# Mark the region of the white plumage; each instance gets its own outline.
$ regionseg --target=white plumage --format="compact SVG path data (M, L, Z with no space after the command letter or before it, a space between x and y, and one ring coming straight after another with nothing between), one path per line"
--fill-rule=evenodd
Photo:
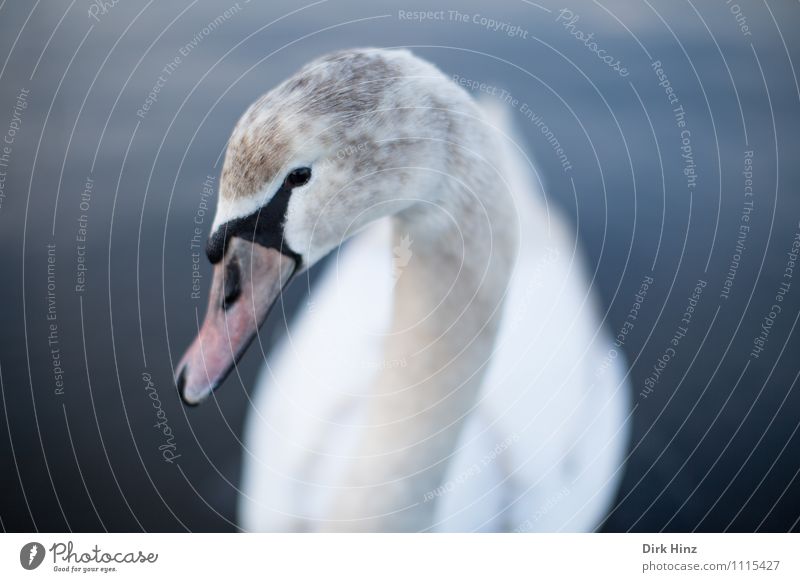
M526 159L509 139L508 119L498 105L484 104L486 122L500 132L498 159L512 193L519 225L506 225L518 231L518 249L493 348L476 399L466 407L466 419L450 452L432 451L430 462L447 466L438 485L408 495L430 518L400 523L400 528L442 531L588 531L598 526L611 506L623 470L628 438L629 391L619 357L609 368L605 363L612 345L600 321L600 308L589 286L574 235L552 205L548 208ZM358 486L347 479L349 468L363 457L363 440L370 438L368 406L381 396L373 392L376 375L410 365L404 358L385 360L384 342L391 329L393 302L405 300L400 282L425 241L405 232L388 218L382 218L335 252L335 258L312 290L284 341L271 353L261 373L246 424L243 479L238 519L245 530L284 531L359 529L360 516L344 517L338 505L343 493L358 499ZM392 526L391 514L382 523ZM375 493L364 488L364 497Z

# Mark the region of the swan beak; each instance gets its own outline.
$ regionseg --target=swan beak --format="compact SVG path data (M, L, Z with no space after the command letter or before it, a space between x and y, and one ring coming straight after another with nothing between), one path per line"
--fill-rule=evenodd
M297 268L295 260L272 248L267 248L239 238L231 238L225 257L214 268L208 307L204 322L197 336L177 366L175 376L176 385L184 403L190 405L198 404L210 395L224 380L243 354L267 316L272 305Z

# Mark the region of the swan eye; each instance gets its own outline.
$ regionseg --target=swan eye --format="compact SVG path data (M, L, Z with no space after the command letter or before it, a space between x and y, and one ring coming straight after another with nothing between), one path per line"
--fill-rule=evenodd
M295 169L289 173L285 180L285 184L289 187L295 187L304 185L311 179L311 169L307 167L303 167Z

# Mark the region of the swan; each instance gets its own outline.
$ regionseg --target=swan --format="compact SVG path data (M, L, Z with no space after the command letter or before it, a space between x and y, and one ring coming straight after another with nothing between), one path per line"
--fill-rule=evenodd
M590 531L598 527L611 508L624 466L629 434L630 401L624 366L601 322L601 311L588 282L573 232L541 194L534 172L513 138L510 117L499 102L479 103L436 67L406 50L358 49L321 56L251 105L237 123L228 142L207 253L214 267L207 313L197 336L176 368L176 384L185 403L195 405L207 398L233 368L289 282L331 253L331 266L318 280L281 344L272 351L259 377L245 426L243 474L238 506L240 528L252 531Z

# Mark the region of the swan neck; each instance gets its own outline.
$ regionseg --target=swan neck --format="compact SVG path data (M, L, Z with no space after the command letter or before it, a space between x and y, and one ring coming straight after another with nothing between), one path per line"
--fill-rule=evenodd
M432 493L440 486L456 446L461 428L474 405L492 354L502 312L502 307L515 256L515 230L507 224L509 213L502 201L489 198L480 210L453 197L443 220L437 207L416 208L394 217L392 247L394 285L391 329L384 342L384 366L374 379L366 420L367 429L348 483L360 488L352 500L359 512L371 517L354 523L354 529L420 531L433 526Z

